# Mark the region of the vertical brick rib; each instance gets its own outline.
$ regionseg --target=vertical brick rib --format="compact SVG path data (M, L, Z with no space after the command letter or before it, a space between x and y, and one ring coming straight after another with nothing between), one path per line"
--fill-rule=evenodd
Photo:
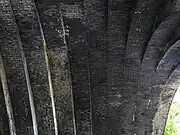
M53 113L54 123L55 135L58 135L59 134L58 131L57 119L56 112L56 108L55 106L54 95L52 81L50 68L48 55L47 50L47 46L46 41L44 35L43 29L41 24L39 14L37 10L37 8L34 9L36 9L36 13L38 18L38 21L39 25L42 38L43 43L43 47L45 59L47 68L48 78L49 85L50 91L51 100L52 104L52 109ZM34 6L35 7L36 7L35 3L33 0Z
M11 1L13 12L14 10L14 14L17 24L19 28L19 32L23 49L24 51L24 55L26 58L28 71L29 75L29 79L31 83L31 87L33 95L34 101L34 109L36 116L38 132L38 134L43 135L47 134L48 135L55 134L56 129L54 125L54 118L52 93L51 92L52 88L50 84L50 79L49 72L47 66L47 61L46 63L47 58L45 54L44 41L41 30L38 17L36 13L35 5L34 5L33 1L29 0L13 0Z
M63 2L62 5L62 9L63 13L64 23L66 27L66 36L69 53L69 57L71 70L72 82L72 87L74 99L74 104L76 123L77 134L84 135L84 134L91 135L92 133L92 129L91 104L91 97L89 71L88 51L86 38L86 34L87 28L84 22L84 9L83 0L68 2Z
M72 81L70 78L71 85L70 83L71 87L71 93L70 91L71 95L71 99L72 105L71 104L72 108L73 122L74 131L74 135L77 135L76 123L75 114L75 110L74 103L75 105L74 101L72 87ZM66 34L64 20L61 12L61 23L63 31L63 41L66 47L67 47L67 43ZM70 72L70 65L69 61L70 61L68 57L68 64L69 62L68 68ZM68 54L68 50L67 48L67 52Z
M6 134L10 134L9 127L8 117L7 113L6 104L4 99L4 95L1 81L0 84L0 133L1 135Z
M36 6L39 13L39 15L44 33L44 37L46 41L47 46L47 50L49 58L49 64L52 76L52 81L54 92L54 96L56 108L58 129L59 133L64 134L70 134L77 135L76 130L75 109L74 103L73 90L70 73L71 73L70 68L70 64L68 56L68 43L66 37L67 30L66 25L64 21L64 17L62 14L62 9L64 5L58 1L40 1L36 0Z
M18 36L16 23L14 19L13 13L10 1L9 0L5 0L0 3L0 7L1 16L0 14L1 20L1 25L3 25L2 29L1 30L2 33L0 38L1 44L1 54L3 59L4 65L6 72L7 86L8 84L9 93L11 98L11 102L15 119L14 119L16 126L16 133L22 135L20 134L25 134L30 135L28 134L33 134L33 127L31 114L31 110L30 106L29 101L28 89L26 85L26 77L25 77L23 61L21 53L21 49L20 49Z
M20 51L22 56L23 66L24 64L24 70L26 81L28 91L29 97L30 106L31 110L32 119L33 125L34 135L38 135L38 130L37 121L35 109L34 100L33 96L32 89L29 76L27 63L25 55L23 48L23 47L20 36L18 25L17 26L16 24L17 37L19 44ZM15 19L14 15L12 16L15 21L16 21L16 17ZM17 22L15 23L17 24ZM13 10L12 11L13 13Z
M0 55L0 76L3 89L4 96L7 112L8 116L9 124L10 135L16 135L16 129L15 125L14 116L11 103L11 100L8 87L6 75L3 63L1 53Z
M27 87L29 95L29 99L31 110L32 119L33 125L34 135L38 135L38 128L36 115L34 101L32 90L31 86L30 81L28 70L26 59L24 53L22 46L20 47L21 49L22 57L24 64L24 70L26 79Z

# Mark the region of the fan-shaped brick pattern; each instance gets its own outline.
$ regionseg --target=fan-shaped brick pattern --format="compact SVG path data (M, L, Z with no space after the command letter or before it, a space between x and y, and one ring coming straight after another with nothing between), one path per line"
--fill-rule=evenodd
M163 135L167 115L174 95L179 86L180 70L180 15L179 8L180 2L177 0L80 0L0 0L0 76L1 80L0 91L0 134L21 135Z

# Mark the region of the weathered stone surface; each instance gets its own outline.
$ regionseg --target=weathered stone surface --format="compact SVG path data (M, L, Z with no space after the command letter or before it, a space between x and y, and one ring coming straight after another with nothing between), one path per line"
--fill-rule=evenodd
M9 130L8 119L6 108L4 97L3 91L1 83L0 84L0 133L1 135L5 134L9 134Z
M31 115L29 102L28 91L26 86L26 82L23 64L23 61L21 55L21 51L19 45L19 40L17 31L17 27L14 18L13 13L11 8L10 1L6 0L4 0L0 2L0 12L1 32L0 43L1 45L0 52L2 56L6 75L7 79L7 82L11 99L13 112L14 112L15 124L17 134L22 135L26 134L27 135L32 135L33 133Z
M53 135L55 132L54 127L54 123L52 107L52 103L50 93L50 88L48 80L48 74L46 62L44 53L43 42L42 34L41 33L38 18L36 12L36 8L34 4L31 0L15 0L11 1L15 17L17 21L17 24L19 28L19 32L21 37L22 44L27 62L29 77L32 89L34 99L35 111L37 119L37 121L38 131L40 135Z
M93 134L99 135L101 134L105 135L109 134L107 132L108 128L107 126L108 122L107 117L107 104L108 106L107 97L107 74L107 44L107 24L106 20L107 18L106 11L107 1L99 0L95 1L91 1L85 0L84 5L85 23L88 29L87 32L87 42L89 53L89 64L90 80L91 84L90 89L91 87L92 113L92 128Z
M68 48L70 65L71 70L72 82L72 86L74 103L74 107L76 127L76 133L79 135L90 135L92 134L91 123L91 100L90 85L88 55L88 50L86 40L86 29L84 24L83 7L83 2L81 1L82 2L69 3L63 2L61 5L61 9L63 17L66 36L66 40Z
M165 89L165 83L167 80L169 72L163 68L161 71L156 71L157 62L161 61L161 56L166 47L166 43L168 42L168 38L172 39L171 35L178 23L179 19L177 13L172 13L169 21L162 22L162 18L171 12L170 10L160 18L157 18L164 12L164 8L160 9L160 5L166 5L164 1L155 1L138 1L134 7L135 1L116 1L116 5L124 7L116 9L116 6L110 3L109 8L108 46L108 89L108 104L109 102L108 111L108 120L111 122L108 126L111 134L125 134L129 135L134 134L140 135L149 134L153 134L153 126L152 119L155 119L155 114L160 103L159 98L164 94L162 94ZM163 133L164 124L158 127L160 131L159 134ZM168 63L174 63L175 58L168 58ZM164 121L159 121L159 123L164 123ZM168 69L172 71L169 65ZM169 107L167 103L166 105L167 109ZM167 110L163 112L166 113Z
M69 62L68 55L68 48L66 39L65 34L66 34L66 30L62 14L61 4L59 3L60 2L47 4L48 3L43 3L37 0L36 2L38 12L39 12L41 24L44 32L45 40L47 44L47 52L49 57L49 61L52 78L52 84L54 92L55 105L56 109L58 129L59 134L65 135L67 134L72 135L76 134L76 130L74 108L72 88L71 75Z
M9 1L4 0L0 4L3 8L0 9L1 15L2 28L1 32L3 36L0 41L2 42L1 51L3 58L8 80L12 101L18 100L21 104L25 102L26 107L12 103L18 134L27 133L27 126L31 129L28 133L32 135L34 124L31 118L27 90L25 82L28 80L23 76L24 64L24 59L21 58L22 50L18 48L18 44L21 40L27 61L29 76L32 88L37 119L39 134L86 135L162 135L164 131L165 122L172 99L179 85L180 72L179 68L180 48L180 24L179 1L159 0L71 0L36 0L35 2L30 0L11 0L12 6L20 34L18 39L16 36L17 27L15 23ZM28 108L28 115L23 115L23 110ZM22 90L17 92L12 89L17 87ZM8 11L8 15L4 14ZM19 126L23 123L23 127ZM19 100L23 97L24 100ZM4 120L7 120L6 115ZM19 111L17 107L21 108Z

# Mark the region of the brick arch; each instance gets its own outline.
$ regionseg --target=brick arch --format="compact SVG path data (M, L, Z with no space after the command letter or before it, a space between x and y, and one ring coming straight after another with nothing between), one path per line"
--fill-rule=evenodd
M56 135L60 134L79 135L156 135L163 134L165 123L172 99L179 85L180 71L180 22L179 1L159 0L61 0L3 0L0 4L0 34L0 57L1 72L0 99L0 131L6 134L11 133L11 135L21 134L32 135Z

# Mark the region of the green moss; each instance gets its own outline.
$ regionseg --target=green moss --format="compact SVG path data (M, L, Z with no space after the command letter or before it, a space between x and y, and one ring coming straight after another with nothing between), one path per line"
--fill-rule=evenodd
M180 99L179 94L180 96L180 91L178 91L177 94L176 98L173 102L171 106L171 108L169 112L168 118L166 124L166 126L164 135L180 135L180 101L179 101Z
M174 122L173 119L168 119L166 125L166 127L164 135L177 135L177 130Z

